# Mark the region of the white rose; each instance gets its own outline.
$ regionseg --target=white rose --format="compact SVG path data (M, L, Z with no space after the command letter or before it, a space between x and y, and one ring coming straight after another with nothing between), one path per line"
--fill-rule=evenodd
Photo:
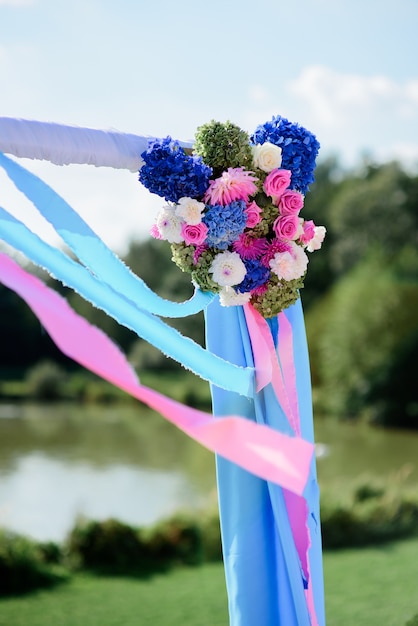
M282 160L282 149L279 147L266 141L264 144L257 144L252 147L253 157L253 163L256 168L268 173L275 169L280 168Z
M226 251L216 255L212 262L209 272L213 274L213 281L223 287L229 287L240 284L246 275L246 268L238 253Z
M196 225L200 223L202 219L202 213L205 208L205 204L194 199L186 197L182 197L178 202L178 204L175 210L176 215L184 219L185 222L190 225Z

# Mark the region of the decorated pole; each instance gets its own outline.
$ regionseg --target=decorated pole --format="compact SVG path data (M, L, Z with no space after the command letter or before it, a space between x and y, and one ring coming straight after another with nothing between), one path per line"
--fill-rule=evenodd
M140 182L166 200L157 218L151 234L171 246L174 262L191 276L197 292L188 303L170 303L158 297L113 254L74 210L48 186L3 155L0 164L17 187L28 197L64 239L81 264L42 241L2 208L0 212L0 236L91 302L212 384L213 417L191 410L139 385L125 367L112 368L108 339L102 339L48 289L2 257L0 261L0 279L26 299L60 347L77 360L156 409L197 440L217 454L217 475L222 541L231 626L325 625L318 487L316 480L309 360L299 293L307 270L310 254L321 247L326 229L301 216L305 196L311 183L319 144L309 131L279 116L257 128L251 137L233 124L212 122L198 129L194 144L153 138L0 117L0 150L16 156L45 159L57 164L80 163L138 170ZM185 316L205 309L207 346L205 350L162 322L158 316ZM61 320L71 320L76 331L69 347L62 332ZM90 343L98 346L99 360L87 355L82 347Z

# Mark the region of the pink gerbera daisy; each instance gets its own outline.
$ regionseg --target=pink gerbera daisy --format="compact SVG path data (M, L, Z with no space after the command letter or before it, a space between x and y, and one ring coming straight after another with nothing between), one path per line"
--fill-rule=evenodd
M229 168L218 178L209 182L209 187L204 196L204 201L212 205L220 205L224 206L236 200L244 200L248 202L250 196L254 195L258 189L255 183L257 179L252 172L239 168Z

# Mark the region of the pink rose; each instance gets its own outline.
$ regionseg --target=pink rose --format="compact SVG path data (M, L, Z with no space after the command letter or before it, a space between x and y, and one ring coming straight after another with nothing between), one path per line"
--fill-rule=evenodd
M258 224L261 220L261 214L262 210L254 201L248 205L245 211L247 216L246 227L248 228L252 228Z
M292 190L287 190L283 192L280 198L279 206L279 210L282 215L297 215L303 207L304 201L304 197L300 192Z
M301 243L306 244L310 242L314 236L315 232L315 226L314 221L310 220L308 221L304 221L303 226L303 232L300 238Z
M295 215L287 215L283 216L280 216L274 221L273 228L277 237L285 239L293 239L299 227L299 218Z
M181 227L181 233L183 237L186 244L188 245L192 244L197 246L202 245L205 241L206 236L208 231L208 227L202 221L201 223L194 225L183 223Z
M276 204L282 194L285 190L289 186L291 178L291 173L289 170L279 169L273 169L267 176L263 184L263 188L267 196L270 196Z

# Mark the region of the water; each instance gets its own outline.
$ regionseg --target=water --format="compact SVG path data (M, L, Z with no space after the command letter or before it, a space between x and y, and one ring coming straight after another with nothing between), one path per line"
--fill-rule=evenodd
M113 517L140 526L148 525L181 509L195 509L206 505L214 496L215 481L213 456L158 416L146 410L129 407L81 407L68 405L48 406L37 405L17 407L3 405L0 409L0 525L42 540L63 540L79 515L99 520Z
M213 455L191 440L156 414L137 405L98 407L70 405L0 405L0 525L42 540L62 541L80 515L95 519L104 519L112 516L138 526L146 526L181 509L198 509L216 500L215 475ZM343 490L345 484L361 476L392 477L401 475L411 485L418 485L418 434L404 431L373 429L364 425L317 420L315 426L320 486Z

